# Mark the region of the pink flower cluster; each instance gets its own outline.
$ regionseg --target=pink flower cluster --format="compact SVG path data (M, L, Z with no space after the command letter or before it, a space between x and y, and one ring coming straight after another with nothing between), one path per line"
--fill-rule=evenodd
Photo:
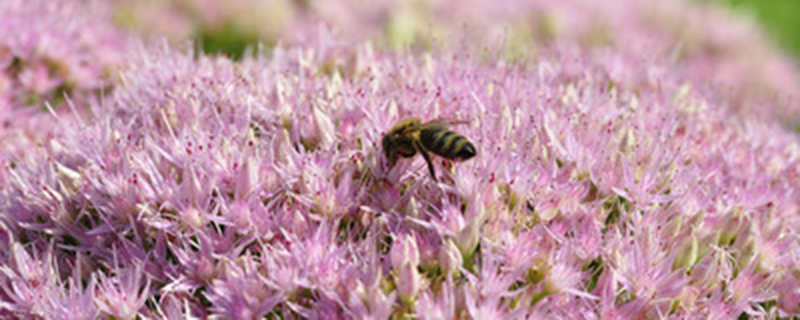
M33 118L47 108L46 103L57 109L68 98L78 105L112 85L114 72L121 62L126 43L123 33L113 25L105 12L111 12L107 6L95 3L61 0L5 0L0 3L0 80L0 143L4 140L4 135L15 134L7 132L12 127L29 126L25 131L37 131L41 124L36 120L29 124L26 119Z
M585 318L589 319L670 318L705 319L746 317L768 318L800 316L800 140L774 118L752 117L736 105L742 101L722 87L700 85L690 63L657 54L649 58L620 49L594 50L568 37L542 51L535 61L509 61L507 47L487 44L485 50L394 51L316 29L302 41L276 47L237 61L148 42L126 52L113 89L99 99L86 99L87 112L46 113L52 122L36 131L37 140L6 139L0 151L0 318L190 318L259 319L266 317L324 319L377 319L415 317L425 319ZM465 120L466 124L451 127L474 143L478 155L464 163L433 157L439 180L432 180L422 159L404 159L389 167L381 149L381 137L399 120L408 118Z
M798 146L796 137L777 126L736 117L717 99L668 72L671 66L617 59L613 54L585 54L575 51L549 57L528 68L478 64L468 56L376 53L368 47L344 48L333 45L311 44L272 51L270 57L234 62L157 47L133 55L120 87L95 107L92 121L66 119L62 134L24 159L5 164L2 196L4 262L1 290L7 315L40 316L75 313L129 318L138 313L151 317L194 315L252 319L273 313L313 318L337 316L354 318L414 315L421 317L613 317L784 315L797 313ZM463 163L436 160L441 182L431 181L420 159L385 168L378 141L397 119L410 116L455 118L471 121L457 130L477 144L479 157ZM320 72L332 61L357 61L330 76Z

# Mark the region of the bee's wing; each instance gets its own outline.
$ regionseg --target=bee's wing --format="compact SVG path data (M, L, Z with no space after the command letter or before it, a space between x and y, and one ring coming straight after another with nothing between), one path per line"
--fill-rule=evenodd
M467 120L449 119L441 118L437 118L421 125L420 127L431 128L447 128L456 125L467 124L471 122Z
M410 125L399 128L391 132L396 138L397 136L398 141L404 141L411 138L414 134L415 132L419 132L421 130L422 126L421 124L412 124L414 125Z

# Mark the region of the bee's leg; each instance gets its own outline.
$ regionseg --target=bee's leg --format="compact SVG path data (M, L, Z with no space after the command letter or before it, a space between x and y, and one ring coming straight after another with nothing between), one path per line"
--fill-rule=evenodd
M436 174L432 163L429 155L425 149L418 140L417 142L416 140L415 145L417 149L423 156L423 157L427 164L430 174L434 181L438 181L436 177Z
M386 170L393 168L396 163L398 159L399 158L395 155L393 155L389 157L385 157L384 165Z

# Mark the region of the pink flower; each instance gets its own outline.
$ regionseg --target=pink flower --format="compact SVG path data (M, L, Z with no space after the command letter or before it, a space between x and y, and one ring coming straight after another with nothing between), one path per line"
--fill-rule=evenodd
M128 319L134 318L145 306L145 302L150 296L150 287L151 283L140 264L129 268L124 268L114 270L114 276L110 277L100 274L98 284L98 294L95 298L99 311L106 315Z
M438 292L431 290L426 290L421 292L417 303L417 315L422 319L451 319L460 316L462 308L457 308L457 292L455 292L455 286L452 280L447 280L442 285Z
M75 262L77 266L73 268L73 274L65 281L59 281L59 286L52 288L48 295L47 300L50 305L50 310L46 313L56 319L94 319L99 316L100 311L98 307L95 303L97 289L95 278L91 277L84 285L82 270L80 266L82 257L80 255Z
M0 286L4 302L0 305L0 309L22 316L45 316L48 309L46 297L50 287L55 286L56 274L52 267L52 254L47 254L44 261L40 261L37 257L30 256L24 247L18 243L14 242L11 247L11 254L9 263L0 267L2 275L2 282Z
M250 258L244 257L237 262L226 260L224 270L211 284L206 295L211 304L209 311L219 316L242 319L261 318L273 310L284 298L268 285L268 281L260 274L254 261Z

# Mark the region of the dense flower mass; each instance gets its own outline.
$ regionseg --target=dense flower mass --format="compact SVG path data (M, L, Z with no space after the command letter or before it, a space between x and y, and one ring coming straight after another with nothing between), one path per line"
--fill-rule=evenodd
M767 318L800 316L800 150L797 135L771 117L753 117L752 101L762 101L771 112L793 112L775 100L703 84L693 61L626 51L623 43L644 44L627 38L621 26L619 44L599 50L582 42L583 37L559 35L531 61L507 56L515 42L474 41L485 50L392 50L351 38L332 37L325 28L297 29L300 38L236 61L173 47L163 42L129 46L113 89L98 99L82 100L88 112L69 104L66 112L48 112L22 122L42 124L32 140L11 127L0 143L0 318L183 318L260 319L264 317L346 319L418 317L422 319L575 318ZM412 118L461 120L451 128L474 143L478 155L465 162L432 158L438 180L432 179L421 156L391 163L384 157L380 139L399 119ZM296 1L298 13L322 4L312 1ZM625 14L630 9L612 6L599 15ZM715 69L727 63L710 53L708 65ZM463 16L470 21L495 20L493 13L478 17ZM74 54L85 60L95 51Z
M5 165L2 195L4 263L2 292L7 315L49 315L75 308L88 315L220 315L230 318L252 318L274 313L311 317L337 315L356 318L394 315L497 317L524 316L693 316L784 315L798 312L797 283L797 139L779 127L736 117L721 102L668 72L670 66L619 59L610 53L591 54L565 50L525 69L501 64L478 64L469 56L378 53L365 46L349 50L331 43L274 50L269 58L255 58L237 63L156 47L135 54L116 91L95 107L93 120L73 119L63 133L24 159ZM381 135L401 117L468 119L469 124L454 128L478 145L478 157L463 163L435 160L441 182L431 180L421 160L408 160L386 168L378 146ZM352 61L348 68L324 74L330 61Z

